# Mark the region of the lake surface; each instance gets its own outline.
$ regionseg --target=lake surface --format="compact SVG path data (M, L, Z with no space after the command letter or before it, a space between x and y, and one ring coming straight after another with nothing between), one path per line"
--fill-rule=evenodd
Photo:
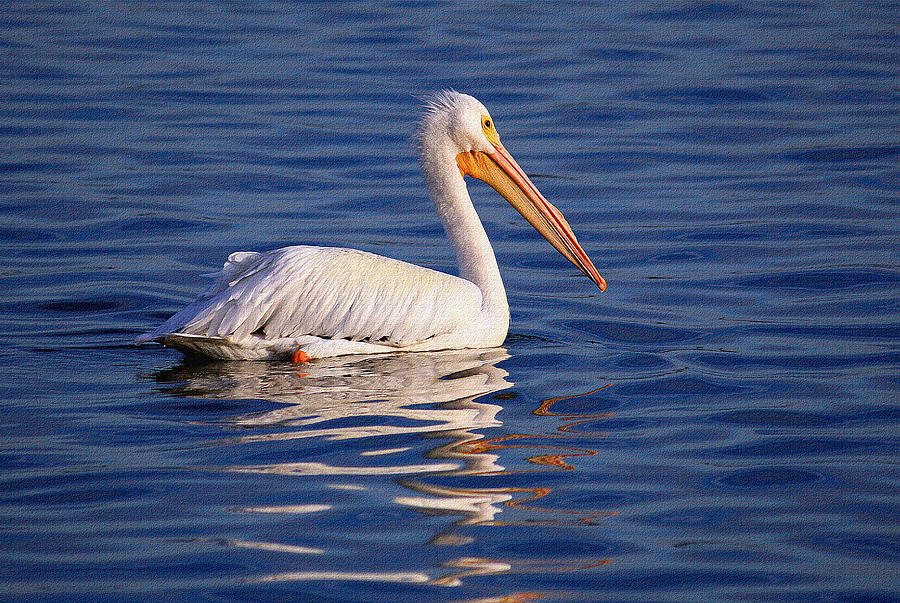
M586 2L558 5L510 2L198 3L4 3L0 13L0 597L13 599L414 601L771 600L888 601L900 598L898 217L900 149L896 2ZM190 301L231 252L297 244L346 245L452 272L455 265L423 187L411 139L422 95L447 87L474 94L490 108L506 147L568 219L610 287L602 294L486 185L469 184L501 263L513 313L511 331L503 349L288 363L185 364L177 351L130 343Z

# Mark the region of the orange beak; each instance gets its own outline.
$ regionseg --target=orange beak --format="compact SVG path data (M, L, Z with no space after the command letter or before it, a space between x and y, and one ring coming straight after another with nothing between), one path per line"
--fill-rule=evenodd
M457 163L461 173L475 177L487 183L506 199L556 249L587 276L597 284L601 291L605 290L607 284L578 242L570 226L563 216L540 192L504 147L497 141L492 152L471 151L457 154Z

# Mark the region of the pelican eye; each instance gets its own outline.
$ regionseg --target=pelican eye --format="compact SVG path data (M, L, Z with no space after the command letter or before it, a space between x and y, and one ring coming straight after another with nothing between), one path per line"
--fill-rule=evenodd
M491 118L483 114L481 123L482 127L482 131L486 139L495 146L500 144L499 137Z

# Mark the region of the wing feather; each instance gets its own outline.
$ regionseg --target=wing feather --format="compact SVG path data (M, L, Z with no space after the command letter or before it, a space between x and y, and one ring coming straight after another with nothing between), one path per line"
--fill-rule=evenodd
M472 283L456 277L403 262L352 249L302 246L292 246L264 253L240 252L231 255L211 285L198 300L174 316L150 336L171 333L245 339L254 335L272 339L309 335L337 339L363 340L387 345L404 346L461 328L479 314L482 301L480 290Z

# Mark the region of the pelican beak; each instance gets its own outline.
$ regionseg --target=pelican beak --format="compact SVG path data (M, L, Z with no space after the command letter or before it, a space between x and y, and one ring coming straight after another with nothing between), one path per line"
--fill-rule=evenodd
M606 287L606 283L578 242L570 226L563 216L540 192L499 141L492 143L494 150L489 152L475 151L461 153L456 157L461 174L475 177L487 183L506 199L550 244L594 282L603 291Z

